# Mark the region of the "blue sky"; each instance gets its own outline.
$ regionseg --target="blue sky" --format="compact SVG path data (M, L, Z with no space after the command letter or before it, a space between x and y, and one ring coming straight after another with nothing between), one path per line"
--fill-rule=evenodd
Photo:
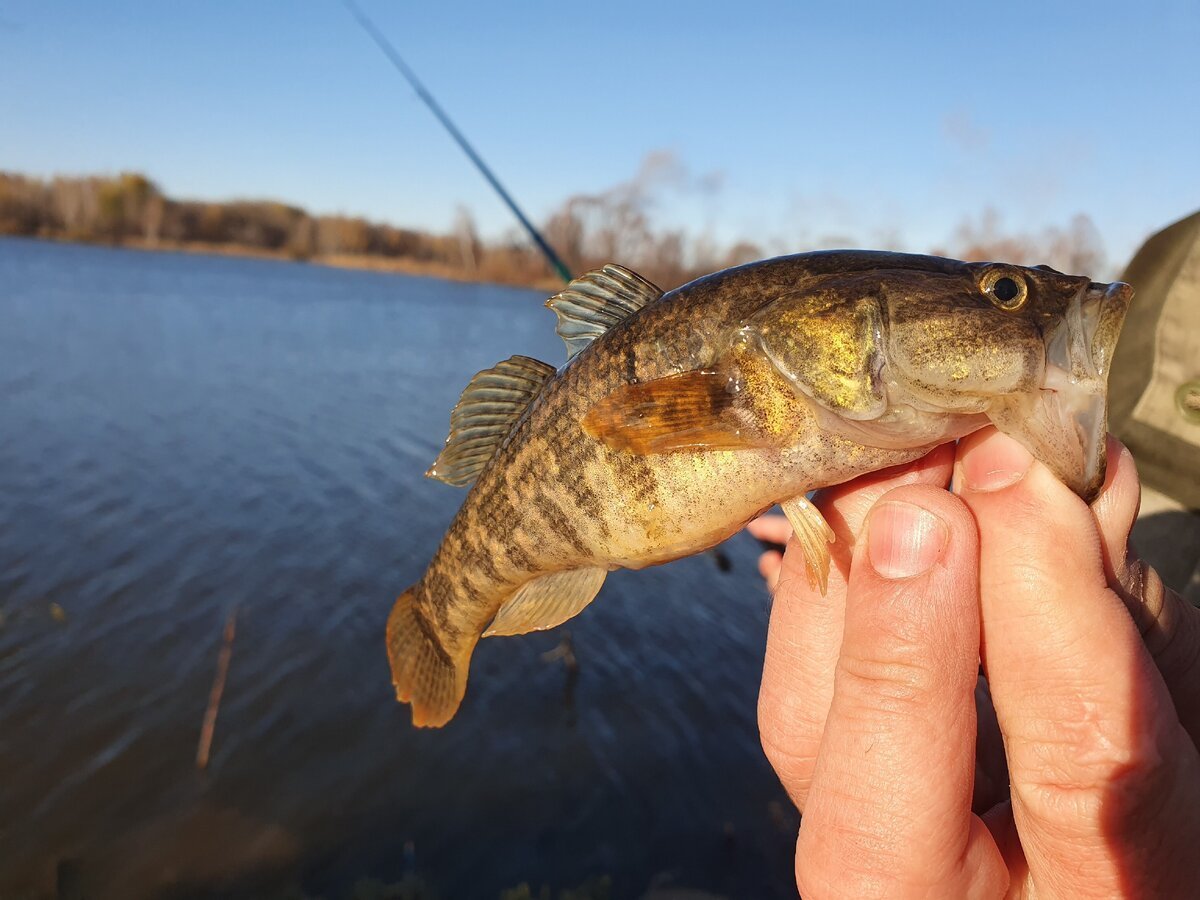
M1200 207L1200 6L1195 1L1065 4L691 2L524 3L418 3L360 0L536 221L574 192L597 191L632 177L648 152L667 151L710 189L665 191L654 211L658 220L724 241L742 237L794 251L832 238L919 250L947 241L960 221L993 206L1011 230L1041 230L1083 212L1095 219L1112 264L1121 264L1146 233ZM448 228L459 205L469 207L488 236L510 227L508 212L336 0L178 3L0 0L0 168L39 174L143 170L173 195L198 198L267 197L419 227Z

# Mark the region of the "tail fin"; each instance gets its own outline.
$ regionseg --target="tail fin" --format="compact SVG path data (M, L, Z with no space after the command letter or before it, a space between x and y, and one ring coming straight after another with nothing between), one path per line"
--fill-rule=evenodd
M470 649L456 657L445 649L426 620L413 606L420 585L407 589L395 602L387 623L387 648L397 700L412 704L413 725L424 727L439 727L447 723L457 711L465 691Z

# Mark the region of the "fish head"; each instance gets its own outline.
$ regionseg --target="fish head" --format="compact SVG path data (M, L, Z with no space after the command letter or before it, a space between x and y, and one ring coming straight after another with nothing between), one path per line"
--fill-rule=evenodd
M881 281L886 310L883 361L879 374L886 384L889 406L962 415L980 414L1021 443L1088 503L1095 498L1104 480L1108 369L1133 291L1129 285L1096 283L1083 276L1066 275L1044 266L1028 267L999 263L964 263L955 270L920 277L909 271Z
M1104 481L1108 369L1133 290L1127 285L1098 283L1043 266L1029 267L1000 263L967 263L935 257L867 251L828 251L795 257L783 292L756 310L741 332L810 403L822 427L876 448L913 449L956 439L990 422L1019 441L1081 497L1092 500Z

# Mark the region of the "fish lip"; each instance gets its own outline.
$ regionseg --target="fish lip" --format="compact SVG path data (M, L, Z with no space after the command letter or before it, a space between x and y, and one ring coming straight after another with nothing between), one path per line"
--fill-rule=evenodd
M1106 476L1107 380L1113 354L1133 293L1130 285L1120 282L1108 284L1091 282L1081 288L1068 305L1066 314L1055 330L1046 336L1046 364L1043 378L1041 402L1058 408L1048 411L1050 418L1060 421L1064 429L1058 449L1058 475L1089 504L1098 494Z
M1089 503L1098 495L1106 475L1107 380L1113 354L1133 293L1131 286L1120 282L1108 284L1086 282L1068 303L1064 316L1044 332L1045 362L1040 388L1031 394L1009 399L990 415L996 426L1021 442L1079 496Z
M1064 317L1045 333L1047 367L1053 365L1070 373L1072 381L1105 381L1123 321L1133 295L1132 288L1127 284L1119 282L1104 284L1092 282L1083 286L1069 302Z
M1095 295L1099 305L1099 317L1089 347L1098 376L1106 378L1125 317L1134 296L1134 290L1128 283L1114 282L1107 285L1092 283L1082 293L1081 301L1085 306Z

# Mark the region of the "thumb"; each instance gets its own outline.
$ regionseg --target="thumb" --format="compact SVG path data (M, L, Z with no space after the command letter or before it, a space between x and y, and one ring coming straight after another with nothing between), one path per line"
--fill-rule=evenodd
M949 493L929 486L911 485L891 490L869 513L865 537L855 547L847 593L844 634L834 677L834 693L802 822L797 850L797 879L803 896L1000 896L1009 876L988 829L971 812L976 727L974 697L978 668L979 626L976 529L968 511Z

